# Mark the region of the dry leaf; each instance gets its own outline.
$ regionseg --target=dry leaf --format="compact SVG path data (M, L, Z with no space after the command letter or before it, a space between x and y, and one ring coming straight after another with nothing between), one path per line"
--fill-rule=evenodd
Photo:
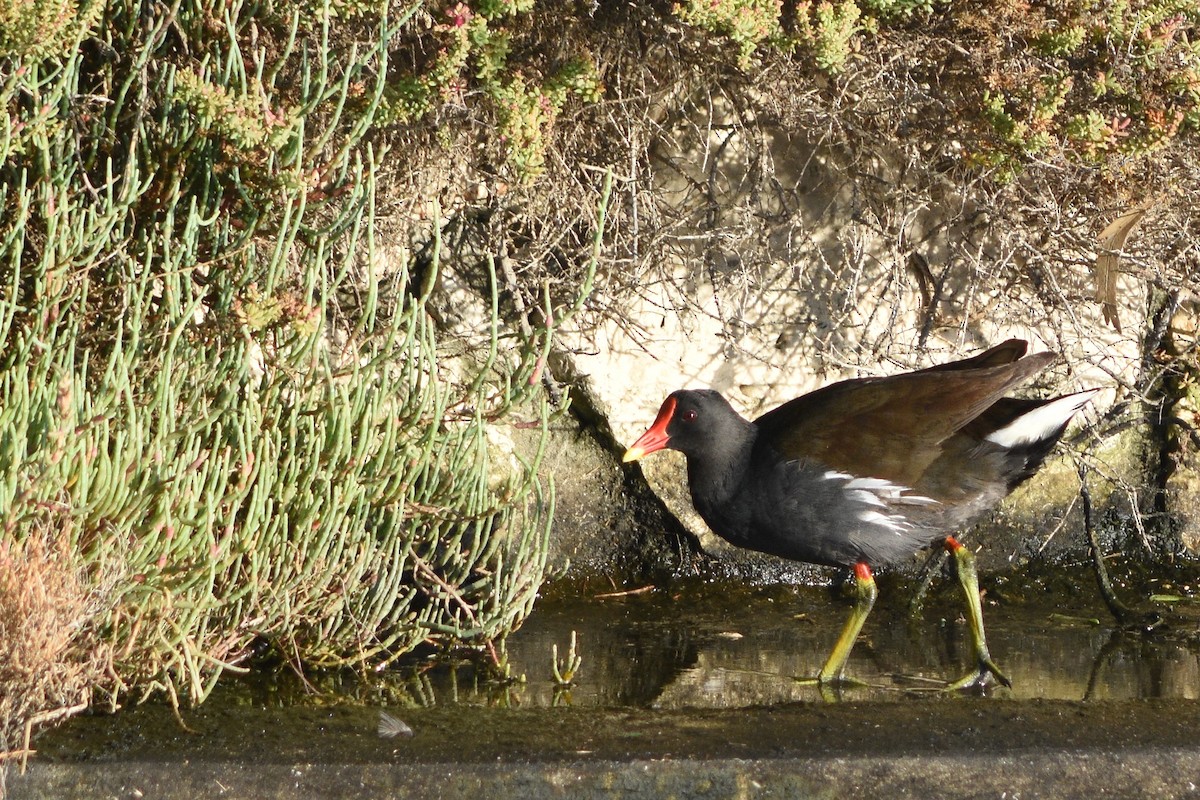
M1111 223L1099 234L1098 242L1102 252L1096 257L1095 278L1096 285L1095 298L1100 304L1104 321L1112 325L1117 332L1122 332L1117 311L1117 278L1120 253L1133 230L1155 202L1154 198L1149 198L1119 217Z

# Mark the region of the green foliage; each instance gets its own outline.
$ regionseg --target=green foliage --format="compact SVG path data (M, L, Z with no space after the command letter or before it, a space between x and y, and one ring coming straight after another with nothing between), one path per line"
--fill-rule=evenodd
M568 63L546 83L553 102L560 107L565 104L571 95L578 97L586 103L598 103L603 95L603 86L594 64L584 60L575 60Z
M972 155L976 163L997 163L1035 153L1053 153L1085 163L1104 165L1111 156L1144 156L1169 144L1182 133L1200 131L1200 48L1196 43L1200 29L1200 7L1187 0L1146 0L1142 2L1066 4L1042 9L1009 2L998 7L997 18L978 25L978 30L995 39L997 51L1012 42L1028 41L1028 51L1012 61L980 64L982 82L990 88L983 93L982 118L988 126L985 143ZM1013 62L1023 65L1014 74Z
M1141 157L1168 146L1182 134L1200 132L1200 6L1190 0L1123 0L1113 3L1028 4L1020 0L980 1L957 5L928 22L936 27L924 44L953 43L945 52L927 52L929 67L936 66L943 97L963 96L966 103L949 102L945 123L971 141L961 152L968 165L994 170L1003 180L1015 176L1029 159L1065 159L1107 167L1113 157ZM743 71L752 69L756 57L774 51L810 60L820 72L873 82L888 76L855 72L851 56L880 31L891 30L896 43L908 35L913 17L934 11L933 0L804 0L786 8L766 0L686 0L675 5L675 13L698 31L729 40L736 48L729 61ZM880 62L870 60L862 65L868 70ZM961 60L952 70L943 70L944 65ZM922 64L925 52L911 60Z
M545 152L548 143L546 133L553 125L558 109L540 87L530 86L523 76L517 74L508 83L494 87L494 98L497 105L500 139L507 147L511 159L519 174L527 176L539 173L544 166Z
M863 0L862 7L864 12L874 17L885 19L905 19L917 14L925 14L932 13L934 6L934 0Z
M510 161L520 176L529 178L540 174L544 167L546 150L550 143L551 132L561 110L571 96L578 96L589 102L596 102L603 91L593 67L585 62L574 62L565 67L559 74L540 84L533 84L520 74L515 75L506 83L493 85L490 90L497 109L498 135L506 147Z
M380 249L375 228L379 125L393 21L379 18L373 43L334 47L336 16L264 15L243 6L183 4L175 15L157 15L133 1L111 4L100 47L80 48L55 67L22 64L0 89L20 128L0 141L0 492L4 537L22 540L54 519L84 562L107 565L101 613L87 624L112 646L111 689L161 690L199 702L223 671L245 662L256 642L268 642L297 664L330 665L390 659L420 642L488 644L516 626L530 610L544 575L553 492L536 479L539 451L501 470L494 445L516 413L544 434L551 412L534 376L549 347L550 330L572 310L541 309L546 328L509 334L497 315L499 288L492 274L490 335L471 359L453 359L426 306L440 268L437 252L418 271L407 259ZM190 48L179 48L175 34L206 31ZM122 59L86 61L95 52L123 52ZM112 94L81 98L79 86Z
M532 59L513 63L513 30L529 25L526 17L533 14L534 0L487 0L473 4L458 2L430 13L435 22L427 31L413 32L414 46L429 57L417 71L394 78L386 93L385 116L394 122L417 122L444 107L468 107L477 95L495 116L500 140L504 143L508 163L519 180L530 180L540 175L557 116L572 96L588 104L599 102L603 90L595 64L590 57L582 52L554 71Z
M395 80L385 90L381 107L381 118L389 122L405 123L421 118L431 109L432 95L427 83L413 76L406 76Z
M824 72L835 74L843 71L851 53L854 37L865 28L861 23L861 12L854 0L841 0L836 4L822 1L814 6L802 2L798 11L798 26L800 38L812 53L817 66Z
M1055 120L1065 105L1073 86L1073 80L1070 75L1049 73L1042 76L1033 97L1032 117L1036 125L1048 124Z
M97 0L84 0L83 4L71 0L0 0L0 58L11 57L27 58L33 61L58 57L68 57L81 40L87 36L104 11L104 3Z
M788 10L796 28L793 33L786 32L782 24L783 4L778 0L687 0L676 4L675 13L686 22L708 32L730 39L737 48L737 64L744 69L752 67L756 51L765 48L785 53L797 50L811 59L821 71L833 75L843 71L862 34L872 35L879 30L881 22L907 19L917 14L931 13L934 0L801 0Z
M986 119L990 122L996 133L1007 143L1021 143L1026 129L1023 124L1017 121L1007 108L1003 97L989 93L984 93L982 109Z
M480 14L489 18L496 18L524 13L531 11L535 4L535 0L479 0L478 9Z
M1063 133L1072 148L1076 149L1089 159L1095 159L1104 151L1114 146L1117 140L1108 121L1097 110L1089 110L1082 113L1073 115L1066 120L1063 126Z
M737 48L737 61L743 67L750 67L756 49L763 45L778 46L785 43L786 38L780 24L782 0L687 0L676 5L676 12L682 20L710 32L728 37Z
M1033 41L1035 49L1041 54L1047 56L1069 56L1081 48L1087 40L1088 32L1086 28L1080 25L1072 25L1059 29L1049 29L1040 32Z
M278 147L292 131L285 114L266 119L259 101L247 94L235 94L226 87L214 84L188 69L180 69L174 74L173 99L185 106L194 114L202 130L218 133L240 149L247 150L261 146Z
M508 67L508 61L511 50L511 36L503 30L497 30L485 23L485 18L479 18L480 22L471 26L469 32L472 51L475 59L474 77L485 87L491 87L501 81Z
M560 659L557 644L552 644L552 676L557 688L569 688L577 676L583 660L577 651L577 632L572 630L566 655Z

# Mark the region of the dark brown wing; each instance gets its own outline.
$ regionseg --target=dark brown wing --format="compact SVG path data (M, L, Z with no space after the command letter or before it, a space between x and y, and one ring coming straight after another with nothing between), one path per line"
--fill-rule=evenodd
M997 366L1012 363L1022 358L1028 350L1028 342L1018 339L1010 339L971 357L925 368L917 372L939 372Z
M978 439L996 428L970 424L998 403L1006 392L1046 367L1057 356L1045 352L1022 358L1026 343L1013 339L969 359L896 376L850 380L836 383L791 401L754 420L762 435L788 458L812 458L827 466L852 475L878 477L916 488L929 465L941 456L947 439L965 428ZM985 427L990 430L978 432L973 429Z

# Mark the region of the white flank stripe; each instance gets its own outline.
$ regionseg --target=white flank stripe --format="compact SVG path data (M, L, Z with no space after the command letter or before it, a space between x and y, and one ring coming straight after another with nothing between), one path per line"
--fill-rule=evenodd
M911 491L910 487L894 483L885 479L866 477L854 477L848 474L829 470L823 477L829 480L846 480L845 488L851 498L865 504L886 508L891 503L906 505L938 505L939 501L920 495L905 495L904 492Z
M1067 423L1075 413L1097 393L1099 388L1065 396L1022 415L1005 427L987 435L986 440L1005 448L1014 448L1036 442L1049 437L1060 427Z
M916 495L905 495L896 499L897 504L918 505L939 505L941 502L929 497Z
M872 494L876 497L899 504L918 505L935 505L939 502L926 496L902 494L911 490L909 487L893 483L884 479L872 478L854 478L847 483L846 489L856 490L855 495L856 497L862 494ZM887 505L880 501L880 505Z
M863 522L878 525L886 528L898 534L910 526L901 517L894 515L888 515L872 510L867 510L859 513L859 519Z
M861 490L854 490L849 493L850 497L865 504L886 508L886 503L877 495L869 491Z
M854 478L847 483L847 489L861 489L877 493L882 496L893 498L899 497L900 493L909 489L909 487L898 485L883 479L873 478Z

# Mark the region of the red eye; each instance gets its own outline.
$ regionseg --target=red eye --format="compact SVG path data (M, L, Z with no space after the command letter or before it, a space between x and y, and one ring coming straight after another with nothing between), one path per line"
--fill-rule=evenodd
M698 413L693 409L686 409L681 415L682 422L689 423L694 422L698 417Z

